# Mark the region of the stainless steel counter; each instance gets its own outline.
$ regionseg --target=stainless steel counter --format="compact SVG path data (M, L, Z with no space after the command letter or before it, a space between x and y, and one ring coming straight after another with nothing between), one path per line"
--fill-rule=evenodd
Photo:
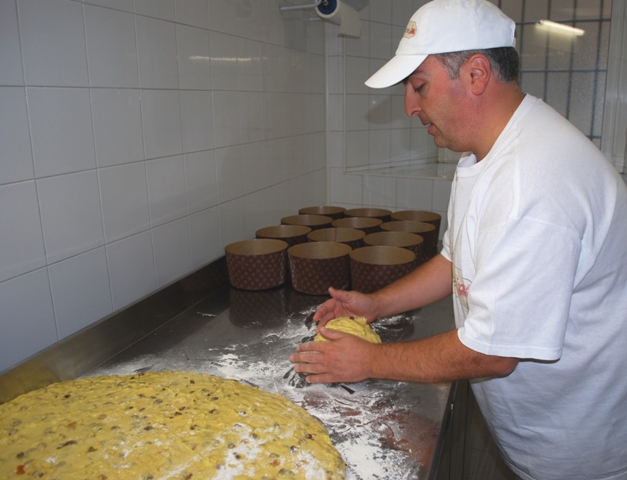
M300 294L288 285L264 292L241 291L219 282L210 282L210 287L196 288L189 278L205 278L196 274L180 281L188 295L172 295L183 287L171 286L160 292L162 299L149 298L52 348L0 376L0 401L5 401L20 393L58 380L104 374L127 374L151 370L189 370L236 379L285 396L306 409L323 423L348 465L347 479L422 479L433 478L449 403L451 384L425 385L390 381L370 380L354 384L308 386L292 369L288 357L298 343L311 340L315 330L311 317L319 305L327 298ZM379 321L373 326L385 342L419 339L449 330L454 326L450 298L428 307ZM172 317L158 322L153 316L162 316L165 309ZM106 350L108 359L96 366L95 362L104 356L100 349ZM130 324L142 332L133 336ZM148 324L156 328L145 334ZM136 316L128 317L128 310L135 311ZM136 319L137 315L144 317L140 324ZM177 304L174 308L167 296ZM111 356L111 345L116 345Z

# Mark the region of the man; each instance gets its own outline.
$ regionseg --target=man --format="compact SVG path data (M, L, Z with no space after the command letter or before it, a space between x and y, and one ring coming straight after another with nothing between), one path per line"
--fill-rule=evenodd
M290 359L310 383L353 382L374 378L419 382L438 382L469 378L486 422L507 464L522 479L627 479L627 350L627 187L597 149L578 130L540 100L520 92L513 22L486 0L434 0L415 12L394 57L365 83L377 89L404 82L406 114L419 117L438 146L468 153L460 160L453 183L442 252L408 276L372 295L330 289L331 297L315 314L321 333L331 341L300 345ZM452 293L457 330L421 341L381 345L372 345L353 336L323 328L327 321L337 316L364 316L370 321L426 305Z

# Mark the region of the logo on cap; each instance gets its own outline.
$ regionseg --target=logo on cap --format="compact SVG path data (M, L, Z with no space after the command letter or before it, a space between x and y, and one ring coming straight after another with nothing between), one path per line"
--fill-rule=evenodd
M410 21L407 26L405 30L405 32L403 36L405 38L411 38L415 36L417 31L417 27L416 22L412 21Z

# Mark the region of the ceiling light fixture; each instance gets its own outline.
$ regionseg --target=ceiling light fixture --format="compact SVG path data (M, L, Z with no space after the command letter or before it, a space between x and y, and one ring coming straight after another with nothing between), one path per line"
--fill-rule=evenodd
M538 25L550 31L555 32L577 36L582 36L586 32L582 29L544 19L538 21Z

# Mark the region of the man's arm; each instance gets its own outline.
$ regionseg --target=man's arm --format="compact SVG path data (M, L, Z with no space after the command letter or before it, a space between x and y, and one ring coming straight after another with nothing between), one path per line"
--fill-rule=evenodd
M307 374L307 382L315 383L357 382L369 378L374 378L427 383L507 375L515 369L519 359L485 355L468 348L461 343L455 330L423 340L379 345L371 344L352 335L324 328L327 321L338 316L361 315L371 320L418 308L446 297L452 290L452 267L450 262L439 254L431 260L407 276L374 294L366 295L356 292L332 291L333 298L322 305L313 318L321 323L320 332L331 342L313 342L299 345L296 352L289 357L297 372Z
M328 338L331 342L314 342L300 345L290 359L294 363L296 372L308 374L307 381L313 383L357 382L369 378L387 379L412 382L433 383L471 378L476 378L506 376L516 368L519 359L514 358L485 355L468 348L460 342L455 330L423 340L379 345L369 343L352 335L324 328L321 333Z
M444 298L452 293L452 263L439 254L406 276L373 294L374 300L377 307L377 318L393 315L428 305Z
M450 262L441 255L436 255L433 259L422 265L405 277L377 292L367 295L353 291L349 292L330 289L331 298L320 307L314 316L314 320L318 322L323 326L331 319L343 316L363 316L369 321L382 317L393 315L430 304L451 294L452 290L452 267Z

